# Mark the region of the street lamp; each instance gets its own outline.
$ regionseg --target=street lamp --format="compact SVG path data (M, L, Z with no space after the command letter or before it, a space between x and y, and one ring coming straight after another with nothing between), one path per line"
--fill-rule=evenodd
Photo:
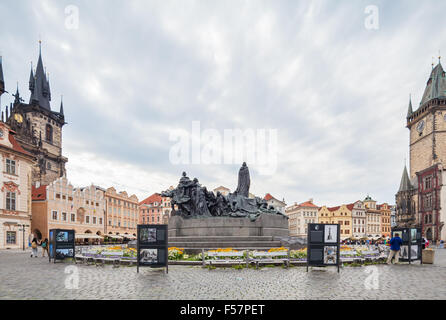
M22 235L23 235L22 239L23 251L25 251L25 231L26 229L24 228L29 227L29 225L21 224L19 224L17 225L23 229L20 229L18 230L23 232Z

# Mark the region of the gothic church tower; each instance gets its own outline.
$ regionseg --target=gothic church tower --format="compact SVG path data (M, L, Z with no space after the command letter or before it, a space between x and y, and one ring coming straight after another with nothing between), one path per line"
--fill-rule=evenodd
M40 44L37 66L34 72L31 66L29 81L30 96L29 103L26 104L20 96L18 88L14 96L16 101L6 108L6 117L5 121L16 133L16 139L24 149L35 156L37 164L33 170L32 177L33 185L37 182L47 185L58 178L66 175L65 164L69 160L62 155L62 128L66 124L64 114L62 101L59 112L52 111L50 106L51 98L51 91L48 76L44 70Z

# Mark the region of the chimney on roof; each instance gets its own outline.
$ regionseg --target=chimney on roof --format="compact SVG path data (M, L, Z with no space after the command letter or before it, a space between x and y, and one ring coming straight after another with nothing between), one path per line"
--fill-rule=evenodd
M309 201L311 203L313 203L313 198L310 198Z

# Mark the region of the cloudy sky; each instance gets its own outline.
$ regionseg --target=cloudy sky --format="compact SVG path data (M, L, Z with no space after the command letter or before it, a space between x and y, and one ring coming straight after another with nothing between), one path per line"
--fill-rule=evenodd
M235 190L240 161L192 164L192 160L179 164L171 159L171 152L179 143L172 138L179 133L193 142L192 123L198 121L202 131L207 130L223 138L225 130L257 130L277 133L271 159L277 159L276 169L266 174L261 170L260 161L248 161L251 175L251 192L262 197L268 192L290 204L313 198L316 204L333 206L362 199L368 194L380 202L393 203L408 152L408 133L405 122L410 93L417 108L431 69L432 57L437 62L440 49L446 53L445 1L340 1L256 0L96 1L12 1L0 0L0 47L7 90L14 91L18 80L21 94L28 102L29 94L27 87L31 60L36 66L38 55L38 40L42 39L42 58L50 78L53 110L58 111L62 94L67 124L63 132L63 154L68 157L67 177L76 186L94 184L134 193L141 199L177 183L183 170L210 189L222 185ZM365 10L370 4L379 9L379 29L369 29L371 12ZM223 158L230 148L216 139L211 143L213 150ZM2 108L11 101L11 96L3 95ZM207 141L201 140L202 151Z

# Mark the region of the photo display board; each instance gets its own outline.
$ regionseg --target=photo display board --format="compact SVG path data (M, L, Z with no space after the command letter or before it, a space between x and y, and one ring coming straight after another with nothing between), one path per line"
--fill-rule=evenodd
M337 266L339 273L340 259L340 229L339 224L320 224L310 223L308 226L307 251L307 272L309 266Z
M63 260L66 258L75 258L75 230L57 229L51 229L49 233L49 261L54 260L54 262L57 260Z
M166 271L168 271L168 232L167 225L138 225L137 234L137 270L139 273L139 266L146 266L154 268L157 267L166 267Z
M401 249L399 255L399 260L405 262L409 262L417 260L421 260L422 256L422 241L421 228L393 228L392 231L392 238L398 233L402 241Z

